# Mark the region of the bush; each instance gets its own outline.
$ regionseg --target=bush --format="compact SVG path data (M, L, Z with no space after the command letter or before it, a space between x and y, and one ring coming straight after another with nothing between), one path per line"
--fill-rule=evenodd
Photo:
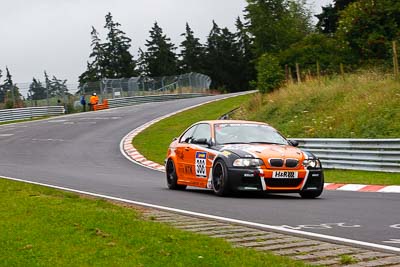
M315 63L319 62L322 74L326 74L337 73L339 70L340 63L344 63L347 66L353 64L355 61L349 49L337 40L321 34L311 34L299 42L294 44L288 49L279 54L281 65L287 65L291 68L294 69L297 62L302 70L306 70L313 74L316 74L317 68Z
M276 57L270 54L263 54L258 60L256 67L258 73L257 76L257 89L262 93L267 93L272 91L280 87L283 82L285 78L284 72L280 66L279 61Z

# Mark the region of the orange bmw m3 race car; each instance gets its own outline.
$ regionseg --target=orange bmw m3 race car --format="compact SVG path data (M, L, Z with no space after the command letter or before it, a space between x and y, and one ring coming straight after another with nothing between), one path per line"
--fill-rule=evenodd
M316 198L322 194L324 182L324 175L320 160L313 154L297 148L298 142L293 140L289 140L282 136L277 130L265 123L248 121L226 120L217 120L213 121L201 121L190 126L180 137L175 139L169 146L165 165L168 189L183 190L188 186L192 186L212 189L218 196L225 196L232 192L245 191L262 191L274 193L299 193L302 198Z

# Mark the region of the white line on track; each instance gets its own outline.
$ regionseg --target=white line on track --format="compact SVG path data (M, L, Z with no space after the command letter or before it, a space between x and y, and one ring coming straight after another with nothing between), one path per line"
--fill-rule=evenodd
M289 229L279 226L275 226L258 223L223 217L206 214L184 210L162 206L141 202L106 195L89 192L58 186L36 182L16 178L6 177L3 176L3 178L10 180L48 187L61 190L97 197L117 201L123 202L140 206L162 210L186 215L209 219L238 224L250 227L281 232L284 233L304 236L334 242L336 242L381 250L399 253L400 252L400 248L372 243L356 240L331 236L315 233L296 230Z

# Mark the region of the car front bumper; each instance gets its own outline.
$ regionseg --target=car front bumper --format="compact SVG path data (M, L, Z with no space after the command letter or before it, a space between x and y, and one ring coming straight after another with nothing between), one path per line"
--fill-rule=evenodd
M322 169L308 170L302 172L305 174L298 176L301 178L288 178L290 179L282 178L271 178L272 170L264 171L266 170L239 168L228 168L229 186L232 191L261 191L281 193L297 193L303 191L319 191L323 190L324 176Z

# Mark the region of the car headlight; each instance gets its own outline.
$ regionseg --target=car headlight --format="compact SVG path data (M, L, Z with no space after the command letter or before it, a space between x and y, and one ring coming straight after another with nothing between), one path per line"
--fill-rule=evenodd
M314 169L318 168L321 168L321 164L319 160L317 159L308 159L303 161L303 166L307 167L306 168Z
M262 160L260 159L255 159L239 158L241 159L237 159L233 162L233 166L236 167L258 167L263 165L264 164Z

